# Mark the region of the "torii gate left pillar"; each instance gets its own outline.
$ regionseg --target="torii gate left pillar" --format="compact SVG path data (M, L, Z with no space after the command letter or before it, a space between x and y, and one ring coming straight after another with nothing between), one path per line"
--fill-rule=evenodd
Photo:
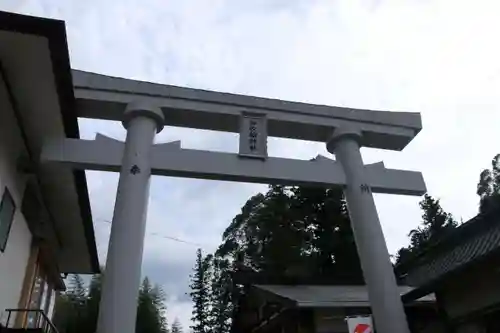
M135 333L138 291L141 277L141 268L145 235L146 220L151 172L150 154L156 132L163 130L164 117L161 109L142 104L131 103L127 107L124 114L123 124L127 130L127 133L113 217L101 297L97 327L97 333Z

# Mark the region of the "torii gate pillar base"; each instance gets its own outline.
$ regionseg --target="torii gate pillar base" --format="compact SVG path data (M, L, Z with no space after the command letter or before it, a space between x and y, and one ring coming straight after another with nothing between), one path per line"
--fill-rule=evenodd
M102 289L97 329L98 333L135 333L138 293L141 276L141 269L145 231L150 178L151 178L150 154L155 134L163 128L164 117L161 110L150 106L130 103L125 111L123 123L127 130L127 134L123 156L115 205Z
M392 265L379 219L372 193L368 184L365 173L365 169L360 151L359 141L361 137L361 133L354 130L336 130L332 138L327 144L328 151L336 155L344 170L346 177L346 185L345 192L351 223L364 276L367 285L370 303L377 332L382 333L410 333Z

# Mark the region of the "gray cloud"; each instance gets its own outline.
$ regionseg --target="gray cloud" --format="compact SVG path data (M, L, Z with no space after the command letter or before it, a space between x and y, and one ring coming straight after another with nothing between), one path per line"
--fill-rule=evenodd
M169 260L169 256L175 255L172 253L165 253L165 261L153 260L146 258L143 263L143 271L147 272L147 276L154 282L162 286L167 295L168 299L183 302L190 302L189 289L187 285L180 285L179 282L185 280L187 275L191 274L192 262L186 261L173 263Z

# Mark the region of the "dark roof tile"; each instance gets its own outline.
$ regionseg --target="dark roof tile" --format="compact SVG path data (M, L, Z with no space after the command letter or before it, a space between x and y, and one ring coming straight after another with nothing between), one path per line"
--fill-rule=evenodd
M492 213L479 215L469 221L456 229L444 240L431 246L410 262L397 267L398 274L405 274L405 282L411 285L418 286L426 284L438 279L445 275L488 255L500 248L500 215L497 211Z

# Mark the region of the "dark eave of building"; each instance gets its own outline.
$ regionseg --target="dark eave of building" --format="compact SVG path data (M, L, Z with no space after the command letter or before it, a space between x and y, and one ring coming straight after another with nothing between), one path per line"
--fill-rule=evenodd
M48 42L60 107L66 135L69 138L79 138L79 132L77 118L75 111L75 100L74 96L66 34L64 21L36 17L0 11L0 30L38 36L46 38ZM100 270L92 221L90 205L86 180L84 171L80 170L73 171L74 180L76 185L79 204L84 225L83 226L93 272L97 274Z
M409 285L416 286L414 290L403 296L403 301L411 301L434 291L449 279L463 271L471 268L492 257L500 255L500 210L496 209L489 212L480 214L460 226L443 239L427 247L413 257L397 266L396 271L402 280Z
M364 279L360 276L353 277L355 276L340 273L334 276L321 276L317 275L313 276L304 274L282 274L278 275L270 274L266 274L249 270L241 270L233 273L232 277L234 283L245 285L314 285L365 285Z

